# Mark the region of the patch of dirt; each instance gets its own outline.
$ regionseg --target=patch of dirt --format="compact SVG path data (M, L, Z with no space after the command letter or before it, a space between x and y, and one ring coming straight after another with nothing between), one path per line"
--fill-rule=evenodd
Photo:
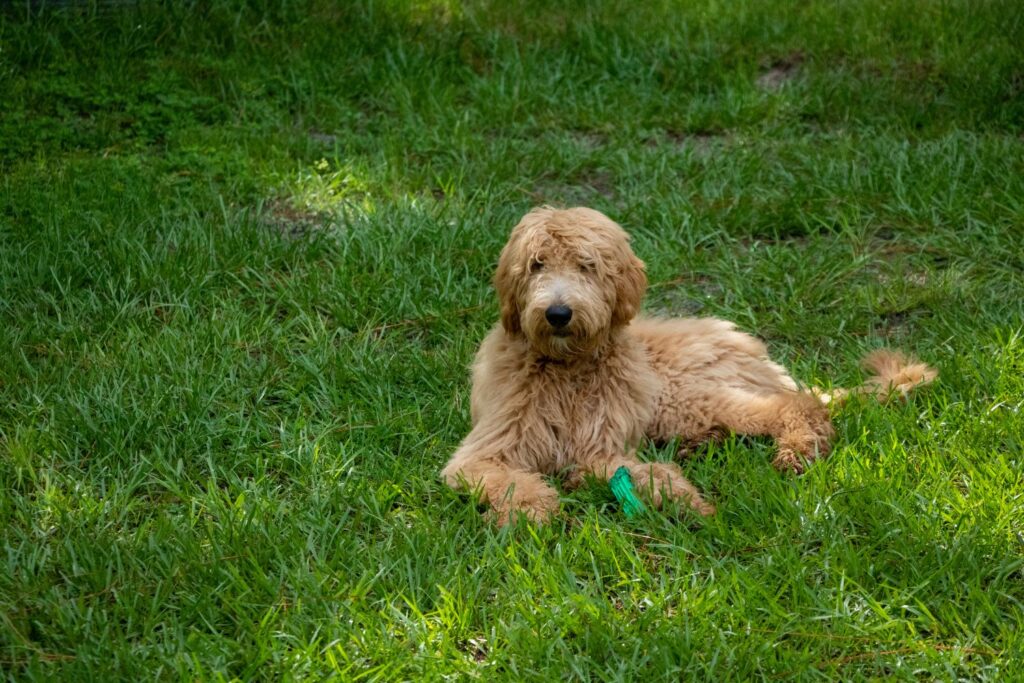
M307 236L312 232L322 228L325 222L324 216L317 213L298 209L285 200L276 199L265 205L262 220L263 224L282 235L293 239L297 239Z
M477 638L470 638L460 643L460 649L464 652L472 657L474 661L481 663L487 660L488 652L488 647L486 638L481 637Z
M913 335L914 330L920 320L929 316L929 311L923 307L914 306L905 309L881 312L877 318L877 333L887 339L899 340Z
M493 70L490 58L486 50L469 37L464 37L459 45L458 51L460 59L464 65L468 66L476 75L485 75L490 74Z
M597 130L573 130L569 132L570 137L582 148L589 151L600 149L606 147L610 137L604 132Z
M774 234L756 234L744 236L737 238L737 249L745 252L754 251L762 247L775 246L784 246L791 247L797 250L805 250L810 246L812 237L818 233L808 233L798 226L784 227Z
M951 258L949 253L939 248L906 243L890 240L872 242L873 251L883 259L887 261L917 257L924 257L935 266L941 266L949 263Z
M867 244L865 251L873 260L866 268L874 274L879 284L888 285L903 282L919 287L925 287L939 284L945 279L950 278L959 282L962 278L951 265L952 255L944 249L900 240L897 232L891 228L885 227L879 230Z
M550 204L556 206L588 206L598 201L614 201L617 197L614 178L609 171L602 169L583 172L575 183L559 183L540 182L528 193L535 203Z
M881 326L884 330L889 331L897 330L905 325L912 316L912 311L907 310L885 312L880 315L880 320Z
M614 179L609 171L602 170L598 170L584 176L582 179L584 186L590 188L605 198L610 199L615 196Z
M705 157L709 156L716 142L725 136L718 133L707 131L682 131L674 129L666 129L658 133L650 135L643 141L648 148L662 148L666 146L670 146L680 149L687 149L691 150L700 157Z
M720 297L724 287L708 278L701 276L694 276L666 282L654 283L649 287L646 309L650 314L669 316L691 316L699 314L706 306L706 301Z
M338 136L336 135L316 130L311 128L308 132L309 139L320 144L328 146L334 146L338 140Z
M174 307L158 304L152 308L152 315L162 324L168 324L173 319L175 311Z
M931 276L929 272L921 270L922 271L910 271L898 274L895 278L883 273L879 275L879 282L883 284L888 284L893 282L898 279L910 284L920 287L928 285L931 281Z
M787 83L794 79L798 73L805 59L804 52L797 51L781 58L774 59L763 65L761 74L756 81L757 87L763 91L772 92L778 91Z

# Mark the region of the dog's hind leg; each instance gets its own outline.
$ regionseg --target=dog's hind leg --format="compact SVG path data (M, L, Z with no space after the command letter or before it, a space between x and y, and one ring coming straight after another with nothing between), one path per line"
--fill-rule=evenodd
M730 389L720 397L714 419L717 425L741 434L771 436L777 441L778 453L772 464L778 469L802 472L806 463L828 454L834 432L827 409L815 395L799 391L782 391L768 394L736 389Z
M487 458L481 459L453 458L442 472L442 477L449 486L456 489L465 489L478 492L482 502L489 504L491 508L490 516L500 525L504 526L521 514L531 521L541 523L548 521L559 509L558 492L539 473L514 469L497 459Z

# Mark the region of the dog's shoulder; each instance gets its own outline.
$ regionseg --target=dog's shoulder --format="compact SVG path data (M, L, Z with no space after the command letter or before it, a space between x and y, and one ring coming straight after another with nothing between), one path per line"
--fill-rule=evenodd
M490 373L512 372L521 369L523 362L528 350L525 341L520 336L508 334L499 323L491 329L482 341L476 354L473 366L475 376L478 371Z
M507 389L514 378L522 373L526 349L524 341L507 333L499 323L493 327L481 342L472 365L472 385L474 404L478 403L482 397L491 397L502 394L503 389Z

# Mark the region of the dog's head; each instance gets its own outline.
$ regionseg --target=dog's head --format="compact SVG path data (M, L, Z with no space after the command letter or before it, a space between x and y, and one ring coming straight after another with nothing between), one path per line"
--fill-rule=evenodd
M528 212L514 229L500 257L495 282L500 301L502 326L511 334L524 334L531 345L544 356L563 359L595 348L617 327L627 324L637 313L647 284L643 263L630 249L628 236L616 223L600 212L585 207L560 210L544 207Z

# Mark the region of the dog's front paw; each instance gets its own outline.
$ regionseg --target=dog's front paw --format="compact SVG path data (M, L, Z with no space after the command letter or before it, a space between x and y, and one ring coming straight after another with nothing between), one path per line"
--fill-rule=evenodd
M786 448L781 448L771 464L780 472L791 472L797 474L802 474L805 470L811 459L803 455L792 449Z
M649 499L654 506L660 508L666 500L680 500L703 516L709 516L716 512L714 505L704 500L697 488L685 478L678 466L672 463L646 463L636 468L634 475L638 489Z
M703 516L710 516L716 514L717 511L715 506L698 496L689 499L688 504L689 502L690 507Z
M500 526L504 526L515 521L520 516L524 517L532 523L541 524L547 523L559 510L559 499L558 492L549 486L541 488L531 488L519 491L513 490L504 498L493 505L489 515L490 519Z

